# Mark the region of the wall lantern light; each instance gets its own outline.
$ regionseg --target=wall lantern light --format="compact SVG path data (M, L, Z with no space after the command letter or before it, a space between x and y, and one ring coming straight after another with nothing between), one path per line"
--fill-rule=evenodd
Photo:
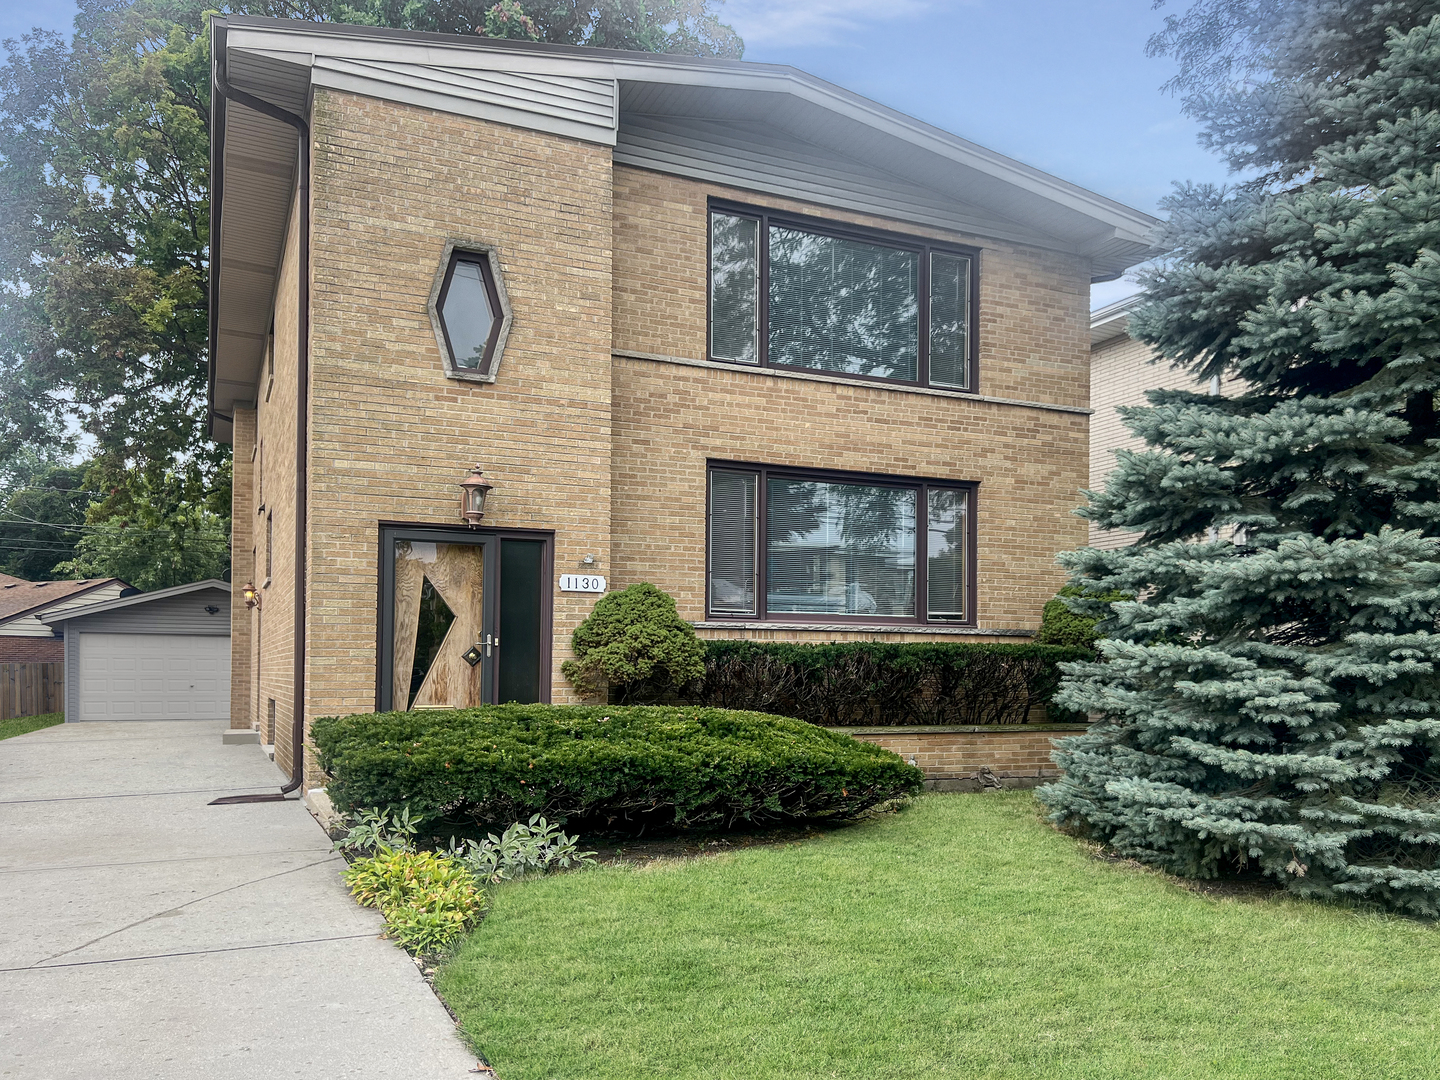
M252 609L258 609L261 605L261 599L260 594L252 583L246 583L242 593L247 608Z
M493 486L484 481L482 469L478 464L471 469L466 479L460 482L461 495L461 518L472 528L478 528L484 516L486 499Z

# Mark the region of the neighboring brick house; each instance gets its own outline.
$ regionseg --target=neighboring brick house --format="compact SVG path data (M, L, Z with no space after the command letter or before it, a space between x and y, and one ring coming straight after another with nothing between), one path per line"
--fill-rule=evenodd
M1102 490L1107 476L1114 467L1116 449L1143 449L1144 442L1130 433L1119 416L1118 406L1147 406L1146 392L1153 389L1175 389L1203 393L1228 393L1236 383L1228 379L1223 387L1216 379L1206 380L1156 360L1154 349L1129 335L1129 315L1145 300L1142 293L1098 309L1091 314L1090 394L1093 411L1090 429L1090 473L1088 489ZM1133 543L1139 534L1128 530L1099 528L1092 523L1089 528L1089 545L1109 550Z
M1071 514L1087 481L1089 287L1143 258L1154 219L787 67L236 17L214 20L212 407L214 436L234 443L233 579L233 666L233 727L258 727L288 764L293 718L374 709L575 698L558 671L601 576L608 590L647 580L670 592L702 635L801 640L1024 640L1061 581L1053 554L1085 542L1085 524ZM479 529L461 522L461 484L476 461L492 486Z
M44 619L85 606L136 592L117 578L34 582L0 573L0 663L62 663L64 659L64 633L52 629Z

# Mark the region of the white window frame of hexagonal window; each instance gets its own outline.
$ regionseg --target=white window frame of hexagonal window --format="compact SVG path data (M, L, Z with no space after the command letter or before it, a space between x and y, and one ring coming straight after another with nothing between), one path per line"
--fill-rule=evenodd
M495 383L513 318L501 271L499 253L493 245L449 238L445 244L429 298L428 309L446 375L453 379L489 383ZM481 368L461 368L455 362L440 311L440 306L454 263L464 256L484 257L484 268L488 273L487 287L493 287L493 298L499 305L498 331L492 331L492 344Z

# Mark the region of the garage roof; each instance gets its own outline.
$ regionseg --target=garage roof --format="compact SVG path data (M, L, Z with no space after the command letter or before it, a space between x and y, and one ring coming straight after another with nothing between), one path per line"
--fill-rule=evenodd
M55 627L71 620L146 604L156 601L210 589L218 589L228 593L232 590L230 583L219 579L208 579L202 581L97 603L66 611L50 619L45 619L46 624Z

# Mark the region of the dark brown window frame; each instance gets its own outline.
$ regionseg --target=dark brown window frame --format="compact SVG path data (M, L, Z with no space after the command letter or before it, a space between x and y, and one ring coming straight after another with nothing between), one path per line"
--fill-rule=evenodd
M706 219L706 359L747 370L769 370L807 373L880 385L919 387L961 394L979 394L979 277L980 249L904 233L882 230L772 209L762 206L712 198L708 201ZM853 374L803 366L772 363L769 358L769 228L772 223L839 239L845 239L916 252L920 257L917 380ZM713 356L713 237L712 216L717 213L754 219L759 223L758 249L759 269L757 304L757 363L751 363ZM969 260L968 386L932 385L929 381L930 300L931 252L964 257Z
M745 623L881 625L973 628L978 625L976 591L978 574L976 547L979 482L785 466L753 462L708 459L705 476L705 609L707 621ZM772 615L767 612L767 519L766 481L771 475L803 480L883 486L916 490L920 499L917 513L915 616L819 614L783 612ZM711 474L716 471L752 472L756 474L755 614L740 614L711 611ZM967 494L965 539L966 547L965 585L967 610L963 619L942 619L929 617L928 576L928 492L932 489L963 491Z
M493 374L494 358L504 319L504 311L494 277L488 254L456 247L451 254L442 284L435 301L435 309L452 370L483 375ZM456 266L461 262L471 263L479 268L481 279L491 310L492 320L480 365L474 368L463 367L457 362L455 351L444 315L445 303Z

